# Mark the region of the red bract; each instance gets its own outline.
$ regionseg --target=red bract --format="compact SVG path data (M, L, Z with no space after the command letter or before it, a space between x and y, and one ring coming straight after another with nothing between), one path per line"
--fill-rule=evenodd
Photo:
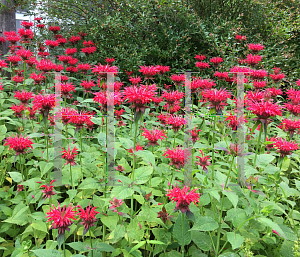
M74 123L74 124L76 127L76 129L82 129L84 125L87 120L91 119L92 116L93 118L93 113L92 113L88 111L81 110L79 113L77 111L76 115L71 116L70 121L70 123Z
M227 99L231 97L231 95L226 89L222 89L222 88L218 90L216 89L206 90L202 92L202 96L204 97L205 101L209 101L212 108L215 108L217 113L219 113L223 107L224 106L228 104L224 102L228 100Z
M246 36L238 35L237 34L235 38L238 42L242 42L242 40L245 40L246 42Z
M70 152L70 148L68 144L68 150L67 150L63 148L62 154L63 152L62 159L63 157L66 161L65 165L70 164L72 166L76 165L75 158L78 153L78 150L75 146Z
M65 51L66 55L73 55L77 52L77 48L67 48Z
M68 228L73 222L70 220L75 220L76 211L72 210L76 207L71 207L71 205L69 205L66 209L66 205L65 205L62 210L58 202L58 210L53 204L52 206L53 208L50 207L50 210L47 214L46 218L48 218L47 222L53 221L53 224L50 229L59 229L58 233L60 234L64 234L65 230L70 231L70 229Z
M20 117L22 117L22 113L24 109L24 105L23 104L17 105L16 106L15 104L11 106L11 108L14 112L15 110L15 113L16 117L22 118Z
M175 75L171 75L171 79L174 83L176 85L180 85L184 83L185 81L185 74L180 74L182 75L173 74Z
M247 59L245 60L248 64L252 66L256 66L260 61L261 63L261 56L257 55L255 55L249 54L248 56L247 54Z
M12 80L17 84L18 83L22 83L24 79L25 78L20 76L18 75L12 78Z
M69 107L65 108L62 108L61 113L61 119L64 125L68 124L70 121L71 117L76 115L77 114L76 110L72 109Z
M4 60L0 60L0 72L1 72L3 68L7 68L7 64Z
M145 79L154 79L154 76L161 71L156 67L158 66L140 66L140 68L139 72L141 72L145 77Z
M41 71L48 72L50 72L55 66L56 65L49 60L42 59L36 66L37 69Z
M169 220L169 216L165 208L166 207L162 207L162 211L158 212L158 214L157 218L161 218L164 223L166 223L167 220Z
M115 60L114 58L106 58L105 60L108 65L113 65L111 64L116 61Z
M63 38L57 38L57 40L56 40L59 44L59 46L62 46L68 42L67 39Z
M17 64L17 63L22 61L21 57L19 56L9 56L8 55L7 60L14 65Z
M53 191L54 186L51 185L57 180L52 180L50 183L50 185L46 184L39 187L41 188L45 188L42 190L43 196L45 199L48 198L50 199L52 195L53 195L57 194Z
M270 74L269 76L274 82L278 82L284 78L285 78L285 75L283 74Z
M19 37L15 31L9 31L11 32L5 31L4 30L4 34L5 36L7 41L8 41L12 44L14 44L20 40L21 39L20 35Z
M106 79L107 77L107 73L110 72L114 74L114 76L116 75L118 71L118 67L114 66L107 65L103 65L99 64L98 67L96 64L94 67L92 71L92 73L95 73L99 75L100 77L100 79Z
M206 57L203 55L197 55L194 57L197 61L201 61L205 59Z
M135 151L139 151L142 150L143 152L143 147L138 144L140 143L137 143L136 146ZM131 153L133 156L133 147L129 149L127 149L129 153Z
M140 112L138 111L144 112L145 110L148 106L144 106L149 103L150 103L152 98L156 95L156 85L152 85L146 86L147 85L142 85L139 87L135 86L127 87L125 89L123 95L124 93L124 100L128 99L128 103L132 103L131 107L135 109L136 112Z
M289 142L284 139L284 140L281 138L275 140L274 146L277 148L277 152L281 154L279 155L282 157L286 157L284 156L289 155L293 153L291 152L299 149L299 148L298 144L296 142L292 141Z
M88 63L86 64L81 63L77 65L77 69L81 70L83 73L86 73L91 67Z
M74 73L78 72L78 69L76 67L70 66L72 67L67 67L66 70L67 72Z
M252 70L252 73L250 75L252 79L261 80L263 80L266 76L267 78L267 73L268 75L267 71L263 70Z
M54 34L59 33L57 32L61 30L59 26L49 26L49 31L52 31Z
M196 67L200 69L201 70L205 70L203 69L209 68L209 63L201 62L196 62L195 68Z
M52 40L47 40L46 39L45 44L51 48L54 48L59 46L59 42L55 40L56 41Z
M130 77L129 80L130 81L132 85L137 85L143 80L139 77Z
M164 115L162 113L156 117L160 120L160 121L162 125L166 125L168 121L169 114L168 113Z
M16 155L23 154L25 153L25 149L26 151L29 147L33 149L32 145L33 143L29 138L24 135L21 134L19 137L16 133L16 135L13 134L12 136L4 140L7 142L3 145L9 145L9 150L12 149L16 152Z
M260 91L252 92L254 91L248 91L246 95L245 96L246 99L248 100L259 101L264 99L264 94L265 96L264 92Z
M110 201L110 202L112 205L108 208L114 212L117 212L117 208L119 207L124 203L122 199L119 200L114 197L113 201Z
M72 45L73 43L73 45L78 43L81 39L81 37L79 36L71 36L70 40L69 38L69 43L70 41Z
M197 160L195 163L203 168L203 169L207 174L207 167L211 164L208 160L211 158L209 156L205 156L203 155L203 151L201 150L199 150L202 156L203 157L197 156L195 157L199 159L198 163Z
M68 61L68 64L71 66L75 66L77 64L78 60L79 59L74 58L70 58Z
M196 89L194 88L196 88L202 91L207 89L211 89L212 87L216 85L215 81L214 81L210 79L206 79L196 78L196 79L192 81L191 85L191 89L193 93L197 93L195 91Z
M252 51L254 53L258 53L259 51L264 49L264 46L260 44L249 44L248 47L248 49Z
M253 86L256 90L257 89L263 88L267 86L267 82L265 81L255 81L253 82Z
M20 28L19 30L18 28L18 32L21 37L25 40L29 39L33 39L34 38L33 31L29 29Z
M176 188L174 185L172 190L168 189L167 190L169 193L165 195L168 196L170 200L174 201L172 202L177 202L175 210L179 210L183 213L187 213L185 212L189 211L189 206L192 201L195 205L197 201L198 202L199 202L200 194L194 192L198 189L192 189L188 194L188 192L190 189L190 187L185 185L183 189L181 189L177 186Z
M283 120L279 126L278 127L284 130L284 131L289 133L290 135L291 138L295 132L298 131L299 131L300 127L300 120L296 120L296 119L293 120L291 116L291 119L283 119Z
M81 52L86 53L84 54L89 55L95 52L97 49L95 46L88 46L90 47L83 48L82 47Z
M185 119L181 116L169 115L166 120L167 124L171 125L173 130L174 130L175 133L179 131L177 130L180 130L185 123Z
M30 76L30 78L34 80L35 84L40 84L40 83L45 81L46 77L41 74L32 73Z
M41 29L45 27L45 24L37 24L37 26L36 27Z
M73 84L71 83L64 82L66 83L61 83L61 95L64 97L68 98L72 98L72 96L71 91L75 92L75 88Z
M215 67L216 66L220 63L224 61L223 60L221 57L214 57L210 59L210 63L211 61Z
M19 50L15 53L23 59L23 60L27 60L32 56L32 52L29 50L21 49Z
M40 109L40 111L43 115L44 117L48 117L49 112L54 108L55 104L55 94L44 95L40 94L35 96L34 97L33 104L36 108Z
M268 102L262 100L260 101L247 101L247 104L250 106L246 109L252 111L252 113L256 114L259 120L260 120L263 122L267 122L267 120L271 117L277 116L277 115L281 116L281 107L274 103L268 101Z
M16 93L15 91L14 97L22 102L22 104L27 105L29 100L32 98L33 98L33 94L31 92L23 91L22 92L18 91Z
M216 71L214 75L216 78L217 76L219 80L225 80L225 78L228 78L228 72L222 72Z
M151 131L150 131L145 128L144 127L144 131L141 135L148 139L149 143L149 145L153 146L158 145L160 145L156 142L160 139L163 140L163 137L167 138L164 131L157 128L153 129L153 127Z
M35 57L30 57L32 58L28 58L30 59L25 61L29 67L34 67L32 66L38 63L38 62Z
M84 225L84 229L83 234L84 235L88 232L89 228L95 226L95 222L97 221L95 217L95 215L101 213L94 210L98 207L91 207L90 202L88 207L84 210L79 204L78 208L79 207L78 211L80 212L76 215L79 215L79 219L80 219L83 221L79 224Z
M166 102L169 104L173 104L177 101L181 100L184 96L184 93L182 92L180 92L176 90L177 91L165 92L160 96L164 98L165 98Z
M158 70L158 74L162 75L163 74L170 71L170 67L169 66L157 65L156 67Z
M240 115L240 119L238 123L237 117L236 115L232 115L232 114L226 118L225 121L230 121L228 125L230 127L234 130L236 130L239 125L239 128L242 122L248 123L246 122L248 122L245 115L244 120L243 119L242 115L241 117Z
M188 158L189 152L182 148L177 147L170 149L169 147L163 155L168 157L165 157L171 159L171 163L168 165L173 165L177 168L179 169L184 166Z
M22 26L26 29L30 29L30 27L31 27L35 24L32 22L22 21L21 23L21 27Z
M62 55L58 57L59 61L60 61L66 64L67 63L68 63L71 58L72 60L72 57L68 55Z
M89 81L85 80L86 81L82 81L80 85L84 87L85 91L85 93L90 92L91 92L91 88L96 86L93 80Z
M197 125L194 126L196 127L192 130L187 131L191 133L192 141L195 145L195 143L196 141L200 139L199 138L198 132L202 131L199 129L197 129Z
M86 47L90 46L94 46L95 44L91 41L86 41L86 39L83 43L84 46Z

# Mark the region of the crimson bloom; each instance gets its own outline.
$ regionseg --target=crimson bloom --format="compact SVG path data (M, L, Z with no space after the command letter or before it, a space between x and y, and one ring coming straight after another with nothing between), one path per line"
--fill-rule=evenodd
M176 91L165 92L160 96L164 98L165 98L166 102L171 105L172 104L173 104L177 101L178 101L184 97L184 93L182 92L180 92L176 90Z
M283 119L282 123L279 126L277 126L290 134L290 138L292 138L293 135L297 129L299 133L300 125L300 120L292 120L292 116L291 119Z
M130 81L132 85L137 85L143 80L139 77L129 77L129 81Z
M154 79L154 76L161 71L156 67L158 66L140 66L140 68L139 72L143 73L143 74L145 77L145 79Z
M224 61L223 60L221 57L214 57L210 59L210 63L211 61L215 67L216 66L220 63Z
M49 112L54 108L55 104L55 94L44 95L40 94L35 96L33 101L33 105L37 107L43 115L44 117L48 117Z
M109 72L114 74L115 75L116 75L118 71L118 67L114 66L106 65L99 64L98 67L96 64L94 67L92 71L92 73L95 73L99 75L100 79L106 79L107 77L107 73Z
M167 212L165 208L166 207L162 207L162 211L158 212L158 214L157 218L161 218L161 219L165 224L167 220L169 220L170 217Z
M190 211L189 208L190 203L193 202L195 205L197 201L198 202L199 202L200 194L194 192L198 189L192 189L189 193L190 187L185 185L183 189L181 189L177 186L176 188L173 184L173 188L172 190L168 189L167 188L168 194L165 195L168 196L170 200L174 201L172 202L177 202L175 210L179 210L183 213Z
M211 158L208 156L204 156L203 151L201 150L199 150L202 156L203 157L197 156L195 157L199 159L198 163L197 160L195 163L203 168L203 169L207 174L207 167L211 164L208 160Z
M203 55L196 55L194 58L199 61L202 61L203 60L207 58Z
M176 85L180 85L184 83L185 81L185 74L179 74L181 75L174 74L172 76L171 74L171 79L174 83Z
M78 153L78 150L75 146L70 152L70 148L68 144L68 150L67 150L63 148L62 154L63 152L62 159L63 157L66 161L65 165L70 164L72 166L76 165L75 158Z
M169 115L167 119L167 124L171 125L173 130L174 130L175 133L179 131L177 130L180 130L185 123L185 119L181 116Z
M95 85L95 84L93 80L87 81L88 80L83 81L83 79L80 85L84 87L85 91L85 93L91 92L91 88L96 86Z
M119 200L114 197L113 201L110 201L110 202L112 205L108 208L114 212L117 212L117 208L119 207L124 203L122 199Z
M187 161L188 157L184 155L189 155L189 152L182 148L177 147L170 149L169 147L163 155L168 157L165 157L171 159L171 163L168 165L173 165L178 169L179 169L184 166L185 162Z
M48 218L47 222L49 222L53 221L53 223L50 229L59 229L58 233L63 236L65 232L65 230L70 231L69 227L73 222L70 220L75 220L76 211L74 211L75 206L73 208L70 204L66 209L66 205L65 205L62 210L58 202L58 208L57 208L52 204L53 209L50 206L50 210L47 214L46 218Z
M149 145L153 146L156 145L160 145L156 142L160 139L163 140L163 137L167 138L167 137L163 131L157 128L153 129L153 127L151 131L150 131L145 128L144 127L144 131L141 135L148 139L149 143Z
M201 70L205 70L203 69L209 68L209 63L203 62L196 62L195 68L196 67L200 69Z
M260 44L249 44L248 47L248 49L252 51L253 53L257 53L265 48L264 47L264 46Z
M226 89L222 89L222 88L218 90L216 89L206 90L202 92L202 94L205 100L210 102L210 106L216 110L217 114L220 114L221 110L223 107L223 106L227 105L225 102L227 99L231 97L231 95Z
M7 142L3 145L9 145L9 150L12 149L16 152L16 155L23 154L25 153L25 149L26 151L29 147L33 149L32 145L33 143L29 138L22 134L18 137L17 133L15 136L13 133L13 135L5 140Z
M23 104L17 105L15 105L15 104L11 106L11 108L14 112L15 110L15 113L16 117L20 118L22 117L22 113L24 110L24 106Z
M95 215L99 214L100 213L94 210L98 207L91 207L90 202L88 208L87 206L85 211L79 204L79 210L78 208L79 213L77 214L82 221L80 224L85 226L84 227L83 235L85 235L88 231L90 227L95 226L95 222L97 221L95 217Z
M244 61L246 62L250 65L252 66L256 66L261 60L261 56L257 55L255 55L249 54L248 56L247 54L247 59Z
M14 97L19 100L20 100L22 104L27 105L29 100L32 98L33 98L33 94L30 92L24 91L24 90L20 92L20 91L15 92Z
M235 38L238 42L242 42L242 40L245 40L246 42L246 36L238 35L237 34Z
M281 154L279 155L282 157L286 157L284 156L289 155L294 151L299 149L299 147L297 143L293 141L288 142L286 139L279 138L275 140L274 146L275 147L277 148L277 152Z
M191 134L193 144L195 144L196 141L200 139L199 138L198 132L202 131L199 129L197 129L197 125L194 126L196 127L192 130L189 130L189 131Z
M41 188L45 188L42 190L43 196L46 198L44 199L48 198L50 199L52 195L53 195L57 194L53 191L54 186L51 185L57 180L52 180L50 183L50 185L46 184L39 187Z
M72 98L72 94L71 91L75 92L75 88L73 84L71 83L64 82L66 83L61 83L61 95L64 97L68 98Z

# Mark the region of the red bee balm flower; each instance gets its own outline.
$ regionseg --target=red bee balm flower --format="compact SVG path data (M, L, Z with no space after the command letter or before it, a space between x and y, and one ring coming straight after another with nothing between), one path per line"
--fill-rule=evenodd
M196 141L200 139L199 138L198 132L202 131L199 129L197 129L197 125L194 126L196 127L192 130L189 130L189 131L191 134L192 140L195 145L195 143Z
M284 119L279 127L280 128L289 133L291 138L297 129L299 132L300 126L300 120L292 120L292 116L291 119Z
M209 156L205 156L204 157L203 152L201 149L200 152L202 156L203 157L197 156L195 157L199 159L199 162L196 161L195 163L203 168L203 169L207 174L207 167L211 164L208 160L211 158Z
M173 130L174 130L175 133L179 131L177 130L180 130L185 123L185 119L183 117L179 116L169 115L171 116L168 116L167 120L167 124L171 125Z
M167 137L164 132L164 131L161 130L156 128L154 130L153 127L151 131L150 131L145 128L144 127L144 132L142 133L142 137L143 136L149 140L149 145L153 146L156 145L160 145L156 142L160 139L163 140L163 137L167 138Z
M189 157L185 156L185 150L181 147L182 148L177 147L176 148L172 148L172 150L168 148L167 147L167 151L162 155L164 156L169 155L165 158L167 158L171 159L171 163L168 165L173 165L177 168L179 169L184 166L185 162L188 158ZM188 151L187 153L189 153Z
M221 57L213 57L215 58L211 58L210 61L211 62L212 62L214 66L216 66L220 63L224 61L223 60Z
M77 150L79 150L75 147L73 148L71 152L70 151L69 144L68 147L68 151L63 148L62 154L63 152L62 159L63 157L66 161L65 165L70 164L72 166L76 165L75 158L78 153Z
M95 217L95 215L99 214L100 213L94 210L98 207L95 207L91 208L90 202L88 207L84 210L79 204L78 208L79 207L78 211L81 213L78 213L80 219L82 219L81 225L84 225L84 229L83 234L84 236L88 231L90 227L95 226L95 222L97 221Z
M215 89L207 90L203 91L202 94L205 100L210 102L211 103L210 106L216 109L217 113L219 113L225 104L226 105L225 101L232 96L231 95L227 90L221 88L220 90Z
M156 67L158 66L140 66L140 68L139 72L143 73L143 74L145 77L145 79L154 79L154 76L161 71Z
M45 198L45 199L48 198L50 199L52 195L53 195L57 194L53 191L54 186L52 186L52 182L53 183L57 180L53 180L49 183L51 184L49 186L48 184L40 186L40 188L45 188L43 191L42 189L43 195Z
M43 95L40 94L35 96L33 101L33 105L40 109L40 111L43 115L44 117L48 117L49 112L54 108L55 104L55 94Z
M168 189L167 190L169 193L165 195L168 196L170 200L174 201L172 202L177 202L175 210L179 210L183 213L187 213L185 212L189 211L189 206L192 201L195 205L197 201L198 202L199 202L200 194L194 192L198 189L192 189L188 194L188 192L190 188L189 186L183 186L185 187L181 190L178 186L176 188L174 185L172 190Z
M53 210L50 206L50 210L47 214L46 218L48 218L48 220L47 222L53 221L53 224L50 229L59 229L59 234L64 234L65 230L70 231L70 229L68 228L73 222L70 220L76 220L74 216L76 215L76 211L72 210L76 207L72 207L69 205L66 209L66 205L65 205L62 210L58 202L58 209L53 205L51 205L55 208Z
M26 149L30 147L31 148L33 149L32 145L33 143L28 137L22 136L22 134L18 137L17 133L15 136L13 133L12 137L9 137L6 141L5 145L10 145L9 150L12 149L16 152L16 155L23 154L24 154Z
M32 98L33 98L33 94L31 92L23 91L21 92L17 91L16 93L15 91L14 97L22 102L22 104L27 105L29 100Z
M274 145L277 149L277 152L280 153L281 157L283 157L287 155L289 155L294 151L299 149L299 147L297 143L293 141L289 142L285 141L287 140L285 139L280 138L275 141Z

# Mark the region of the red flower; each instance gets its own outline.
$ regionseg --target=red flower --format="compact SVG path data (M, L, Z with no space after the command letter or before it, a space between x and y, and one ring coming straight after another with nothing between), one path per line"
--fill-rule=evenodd
M45 81L45 76L44 76L41 74L32 73L30 76L30 78L34 80L35 84L40 84L40 83Z
M37 24L37 26L36 27L41 29L45 27L45 24Z
M51 205L55 208L53 210L50 206L50 210L47 214L46 218L48 218L47 222L53 221L53 224L50 229L59 229L59 234L64 234L65 230L70 231L70 229L68 228L73 222L70 220L76 220L74 216L76 215L76 211L72 210L76 207L72 207L69 205L66 209L66 205L65 205L62 210L58 202L58 209L53 205Z
M296 82L297 86L300 86L300 79L297 81Z
M168 120L169 114L163 115L161 112L161 114L156 117L160 120L160 121L162 125L166 125Z
M248 56L247 54L247 59L245 60L249 65L254 66L258 64L261 60L261 56L257 55L255 55L249 54Z
M184 97L184 93L182 92L180 92L176 90L177 91L165 92L160 96L164 98L165 98L166 102L171 105L178 101L179 100L180 100Z
M192 142L195 144L196 141L200 139L199 138L198 132L202 131L199 129L197 129L197 125L194 126L196 127L192 130L189 130L189 131L191 134L192 138Z
M35 107L34 105L31 110L28 106L27 109L29 112L29 117L31 120L35 119L35 116L37 109L36 105Z
M79 64L77 65L77 69L81 70L84 74L85 73L92 67L87 63L87 64L80 63L82 64Z
M246 40L246 36L238 35L236 35L235 39L240 42L243 40Z
M168 104L167 102L167 104L163 106L164 110L171 114L173 114L179 111L181 108L178 101L177 101L173 104Z
M249 100L252 101L259 101L264 99L265 93L261 91L255 91L257 92L250 91L249 90L245 96L245 97L249 102Z
M171 159L171 163L168 165L173 165L178 169L179 169L184 166L184 165L188 158L189 157L185 156L185 152L187 153L186 155L189 155L189 152L186 152L183 148L175 147L177 148L172 148L172 150L169 148L167 148L166 152L162 155L165 156L167 155L167 157L165 157Z
M137 85L143 80L139 77L130 77L129 80L130 81L132 85Z
M54 108L55 104L55 94L44 95L40 94L35 96L34 97L33 104L36 108L40 109L40 111L43 115L44 117L48 117L49 112Z
M236 130L239 125L240 127L240 125L243 121L241 120L240 119L238 124L237 117L238 116L230 114L230 116L229 116L224 120L226 121L230 121L228 125L230 127L234 130ZM244 121L246 123L248 122L246 118L246 114L245 116ZM239 118L242 119L242 116Z
M150 131L145 128L144 127L144 132L142 133L142 137L143 136L149 140L149 145L153 146L156 145L160 145L156 142L160 139L163 140L163 137L167 138L167 137L163 131L157 128L153 129L153 127L151 131Z
M62 159L63 157L66 161L65 165L70 164L72 166L76 165L75 158L78 153L78 149L75 147L74 147L71 152L68 144L68 150L67 150L63 148L62 154L63 152Z
M73 84L71 83L64 82L66 83L61 83L61 95L64 97L68 98L72 98L72 96L71 91L75 92L75 88Z
M82 219L81 225L84 225L84 229L83 234L84 236L88 231L90 227L95 226L95 222L97 221L95 217L95 215L101 213L94 210L98 207L91 207L90 202L88 206L85 211L79 204L78 208L79 207L78 211L81 213L78 213L80 219Z
M253 84L254 88L257 89L263 88L267 86L267 82L265 81L254 81Z
M115 59L113 58L106 58L105 61L106 61L108 65L112 65L113 62L115 62Z
M167 124L171 125L173 130L174 130L175 133L179 131L177 130L180 130L185 123L185 119L181 116L179 116L169 115L167 119Z
M27 105L29 100L32 98L33 98L33 94L31 92L23 91L22 92L18 91L16 93L15 91L14 98L15 98L21 101L23 103L21 104Z
M114 212L117 212L117 208L119 207L124 203L122 199L119 200L114 197L113 201L111 201L109 202L113 205L108 208Z
M192 81L191 86L192 93L196 93L197 88L198 89L203 90L210 89L214 86L216 85L215 81L214 81L210 79L206 79L196 78L196 79Z
M8 55L7 60L14 65L17 64L17 63L22 61L21 57L19 56L9 56Z
M66 70L67 72L74 73L78 71L79 70L75 67L71 66L72 67L67 67Z
M67 48L65 51L66 55L73 55L77 52L77 48Z
M57 32L61 30L59 26L49 26L49 31L52 31L54 34L59 33Z
M59 42L55 40L56 41L51 40L47 40L46 39L45 44L51 48L58 47L59 46Z
M3 145L10 145L9 150L12 149L16 152L16 155L23 154L24 154L26 149L29 148L29 147L33 149L33 147L31 146L33 143L28 137L22 136L22 134L18 137L17 133L15 136L13 133L13 135L5 140L7 142Z
M88 46L90 47L83 48L82 47L81 52L86 53L84 54L89 55L95 52L97 49L95 46Z
M118 119L118 120L122 118L121 115L126 111L123 109L119 110L115 110L114 115L115 113L116 119Z
M37 69L42 71L47 72L51 71L55 66L56 65L49 60L42 59L36 66Z
M156 67L158 66L140 66L140 68L139 72L143 73L143 74L145 77L145 79L154 79L154 76L159 72L161 71Z
M86 41L86 39L83 43L84 46L86 47L90 46L94 46L95 44L91 41Z
M199 159L199 162L196 161L195 163L203 168L203 169L207 174L207 167L211 164L208 160L211 158L209 156L205 156L203 155L203 151L201 150L199 150L202 156L203 157L197 156L195 157Z
M30 29L33 25L34 27L34 23L32 22L28 22L24 20L24 21L21 22L21 26L22 26L26 29Z
M99 64L98 67L96 64L94 67L92 71L92 73L95 73L99 75L101 77L99 78L106 79L107 77L107 72L111 72L115 74L113 75L116 75L118 71L118 67L114 66L107 65L103 65Z
M20 35L19 37L15 31L9 31L11 32L5 31L4 30L4 34L5 36L7 41L8 41L12 44L14 44L20 40L21 39Z
M24 190L24 186L22 185L17 185L17 191L16 195L20 192Z
M79 59L74 58L70 58L68 61L68 64L71 66L75 66L77 64L78 60Z
M171 74L171 79L174 83L176 85L180 85L184 83L185 81L185 74L177 75L178 74L173 74L172 76Z
M36 17L33 19L39 22L43 19L40 17Z
M30 57L32 58L28 58L30 59L25 61L29 67L33 67L34 64L35 66L38 62L35 57Z
M209 68L209 63L201 62L196 62L195 68L196 67L200 69L201 70L205 70L203 69Z
M274 145L277 149L277 152L281 154L279 155L282 157L286 157L284 156L289 155L294 151L299 149L299 147L297 143L293 141L288 142L286 139L279 138L278 140L277 138L274 144Z
M248 49L252 51L254 53L258 53L259 51L264 49L264 46L260 44L249 44L248 47Z
M224 61L223 60L221 57L214 57L210 59L210 63L211 61L215 67L216 66L220 63Z
M139 86L141 87L134 86L126 87L124 91L124 100L128 99L128 102L132 103L131 107L135 109L136 112L140 112L138 111L144 112L145 110L148 106L144 106L149 103L150 103L152 99L156 94L156 89L157 89L155 85L148 85L150 86L143 85Z
M189 211L189 206L192 201L195 205L197 201L198 202L199 202L200 194L194 192L198 189L192 189L189 193L187 192L191 189L190 188L189 186L183 186L185 187L181 190L178 186L176 188L174 185L172 190L168 189L167 190L169 193L165 195L168 196L170 200L174 201L172 202L177 202L175 210L179 210L183 213L187 213L185 212Z
M59 46L66 44L68 42L67 39L63 38L57 38L57 40L56 40L59 44Z
M139 151L142 150L143 152L143 147L138 144L140 143L137 143L136 146L135 151ZM127 149L129 153L131 153L133 156L133 148L129 149Z
M196 55L194 58L199 61L202 61L207 58L203 55Z
M158 74L162 75L163 74L170 71L170 67L168 66L157 65L156 67L158 70Z
M96 86L95 85L95 84L93 80L89 81L85 80L86 81L82 81L80 85L84 87L85 91L85 93L90 92L91 92L91 88Z
M53 180L49 183L51 184L49 186L48 184L40 186L40 188L45 188L43 191L42 189L43 197L45 197L45 199L48 198L50 199L52 195L53 195L57 194L53 191L54 186L52 186L52 182L53 183L57 180Z
M82 110L78 113L77 111L76 115L72 115L70 119L70 123L74 123L76 127L77 131L79 129L82 129L87 120L91 119L92 116L93 118L93 114L91 112Z
M76 110L72 109L69 107L65 108L62 108L61 113L61 119L64 125L68 124L70 121L71 117L76 115L77 114Z
M69 38L69 43L70 41L73 45L77 43L81 40L81 37L79 36L71 36L70 40Z
M252 73L250 75L252 79L261 80L263 80L266 76L267 78L267 73L268 75L267 71L263 70L252 70Z
M15 111L15 113L16 117L22 118L20 117L22 117L22 113L24 109L24 105L23 104L17 105L15 105L15 104L11 106L11 109Z
M281 107L276 104L277 103L267 102L266 102L262 100L260 101L247 101L249 107L246 109L252 111L252 113L256 114L259 120L266 122L269 118L277 115L281 116Z
M23 59L23 60L27 60L32 56L32 52L29 50L25 50L24 48L19 50L15 53Z
M7 64L4 60L0 60L0 72L1 72L3 68L7 68Z
M216 77L218 77L218 79L222 80L226 78L228 78L228 72L222 72L216 71L214 75Z
M274 82L278 82L284 78L285 78L285 75L283 74L270 74L269 76Z
M231 97L231 94L225 89L220 88L222 89L219 90L215 89L207 90L203 91L202 94L205 100L205 101L209 101L211 107L216 109L217 113L219 113L223 107L224 106L228 104L224 102L228 100L227 99Z
M280 128L289 133L291 138L296 131L297 129L299 132L300 126L300 120L292 120L292 116L291 119L283 119L282 123L278 126Z
M170 217L169 216L165 208L166 207L162 207L162 211L158 212L158 214L157 218L161 218L164 223L166 223L167 219L168 221Z
M33 31L30 29L26 29L26 30L23 28L19 28L18 30L18 34L24 39L22 40L33 39L34 35L33 36ZM20 43L24 43L26 42L22 42Z

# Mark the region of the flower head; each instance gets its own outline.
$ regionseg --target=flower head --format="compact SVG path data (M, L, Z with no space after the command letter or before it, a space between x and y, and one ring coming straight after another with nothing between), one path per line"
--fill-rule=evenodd
M110 201L110 202L112 205L108 208L114 212L117 212L117 208L119 207L124 203L122 199L119 200L114 197L113 201Z
M44 199L48 198L50 199L52 195L53 195L57 194L53 191L54 186L51 185L57 180L52 180L49 185L47 184L40 186L40 188L44 188L44 190L42 190L43 194L43 196L46 198Z
M62 159L63 157L66 161L65 165L70 164L72 166L76 165L75 158L78 153L78 151L77 147L74 147L71 152L70 149L69 144L68 146L68 150L67 150L63 148L62 154L63 152Z
M21 91L17 91L16 93L15 91L14 97L19 100L20 100L22 104L27 105L29 100L32 98L33 98L33 94L31 92L23 91L19 92Z
M84 227L83 235L85 235L88 231L90 227L95 226L95 222L97 221L95 217L95 215L99 214L100 213L94 210L98 207L91 207L90 202L88 208L87 206L85 211L79 204L79 210L78 208L79 213L77 214L82 221L80 224L85 226Z
M145 128L144 127L144 131L141 135L148 139L149 143L149 145L153 146L156 145L160 145L156 142L160 139L163 140L163 137L167 138L167 137L163 131L157 128L153 129L153 127L151 131L150 131Z
M289 155L294 151L299 149L299 147L297 143L293 141L288 142L286 139L279 138L278 140L277 138L273 146L277 148L277 152L280 153L280 156L283 157L287 155Z
M179 131L177 130L180 130L185 123L185 118L184 118L181 116L169 115L167 118L167 124L171 125L173 130L174 130L175 133Z
M206 90L202 92L202 94L205 100L210 102L210 106L216 109L217 112L221 111L222 107L228 104L225 103L225 101L232 96L231 95L226 89L222 89L222 88L218 90L216 89Z
M157 218L161 218L161 219L165 224L167 220L169 220L170 217L167 212L165 208L166 207L162 207L162 211L158 212L158 214Z
M55 104L55 94L44 95L40 94L34 97L33 104L36 108L40 109L40 111L43 115L44 117L48 117L49 112L54 108Z
M199 129L197 129L197 125L194 126L196 127L192 130L189 130L190 134L191 132L192 142L195 144L196 141L200 139L199 138L198 132L202 131Z
M156 67L158 66L140 66L140 68L139 72L141 72L145 77L145 79L154 79L154 76L161 71Z
M173 165L178 169L179 169L184 166L186 161L187 161L188 157L191 154L187 151L186 150L188 149L185 149L181 148L177 147L175 148L171 148L173 149L167 148L167 149L163 156L167 156L165 157L171 159L171 163L168 165Z
M12 149L16 152L16 155L23 154L24 154L26 149L30 147L31 148L33 149L32 145L33 143L29 138L24 135L21 134L19 137L16 133L16 135L13 134L13 135L5 140L7 142L3 145L9 145L9 150Z
M198 163L197 160L195 163L203 168L204 171L207 172L207 167L211 164L208 160L211 158L209 156L205 156L204 157L203 152L201 149L200 152L202 156L203 157L197 156L195 157L199 159Z
M66 209L66 205L65 205L62 210L58 202L58 208L56 208L53 204L52 206L53 208L50 207L50 210L47 214L46 218L48 218L47 222L53 221L53 223L50 229L59 229L59 234L64 234L65 230L70 231L70 229L68 228L73 222L70 220L75 220L76 211L72 210L76 207L72 207L70 204Z
M170 200L174 201L172 202L177 202L175 210L179 210L183 213L187 213L185 212L189 211L189 206L192 201L195 205L197 201L198 202L199 202L200 194L194 192L198 189L192 189L188 194L188 192L190 189L190 187L185 185L183 189L181 189L177 186L176 188L174 185L172 190L168 189L167 190L169 193L165 195L168 196Z

